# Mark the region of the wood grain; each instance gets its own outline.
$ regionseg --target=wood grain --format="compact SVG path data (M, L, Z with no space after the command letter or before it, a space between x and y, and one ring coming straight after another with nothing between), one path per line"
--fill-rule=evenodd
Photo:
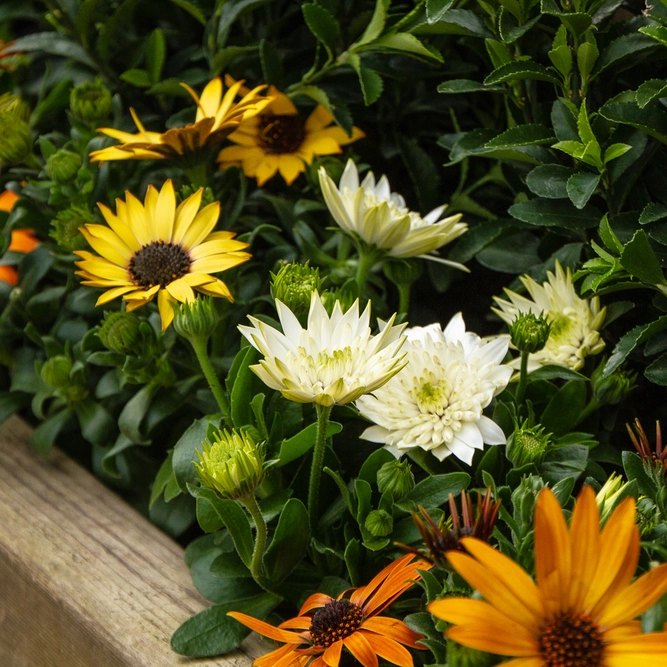
M249 639L238 652L216 660L191 660L175 655L168 644L172 633L186 619L208 605L194 588L180 547L76 463L56 449L47 463L28 451L29 426L15 417L0 427L0 666L5 667L158 667L185 665L208 667L249 667L252 659L268 648L257 639Z

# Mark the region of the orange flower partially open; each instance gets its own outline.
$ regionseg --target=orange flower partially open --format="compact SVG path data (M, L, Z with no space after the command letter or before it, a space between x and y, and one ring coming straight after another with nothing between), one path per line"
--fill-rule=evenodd
M667 632L641 634L641 623L634 619L660 599L667 590L667 564L661 564L632 583L640 553L639 531L635 523L635 503L633 498L626 498L610 516L602 530L594 490L585 486L575 504L569 529L557 499L549 489L544 489L538 498L535 516L536 582L514 561L477 539L465 538L461 541L470 555L452 551L446 555L454 569L482 594L485 599L449 598L432 602L427 608L432 614L455 625L447 633L448 637L465 646L492 653L517 658L504 663L502 667L664 667L667 663Z
M39 244L38 240L31 229L21 229L12 231L10 245L8 250L26 253L30 252L36 248ZM14 286L18 283L18 271L12 266L4 265L0 265L0 282L4 282ZM0 196L0 210L10 212L16 202L20 197L10 190L5 190Z
M405 646L417 649L426 648L415 643L423 636L412 631L400 620L378 615L419 579L418 570L430 570L430 564L409 554L395 561L381 571L368 585L343 593L336 599L318 593L311 596L304 603L297 617L286 621L276 627L247 615L237 612L228 612L230 616L264 636L285 644L279 648L255 660L254 665L259 667L338 667L344 647L365 667L378 667L378 656L400 667L413 667L413 660Z

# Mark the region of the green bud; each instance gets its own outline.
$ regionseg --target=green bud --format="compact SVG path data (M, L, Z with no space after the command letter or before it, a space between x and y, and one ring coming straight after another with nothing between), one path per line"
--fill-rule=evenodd
M4 110L0 110L0 160L7 163L18 163L22 162L31 155L32 151L33 143L30 129L27 123L19 117L8 111Z
M69 208L59 212L52 222L52 228L49 234L63 250L70 253L76 250L82 250L88 248L88 243L80 231L80 227L95 222L95 218L88 208L82 206L74 205Z
M387 511L380 509L378 510L372 510L367 516L365 523L366 529L375 537L383 537L389 535L393 529L393 518Z
M97 333L100 340L105 347L110 350L122 354L136 353L141 340L140 327L140 321L137 315L131 312L119 312L106 312L104 321L99 328Z
M463 646L451 640L447 640L447 667L490 667L496 663L496 659L493 655L478 650Z
M601 522L605 523L607 519L610 515L623 499L632 493L632 488L629 482L625 482L622 476L616 473L612 472L607 480L596 495L596 501L600 514Z
M415 479L408 461L395 460L383 464L377 473L377 482L380 493L390 492L395 500L399 500L406 496L415 486Z
M312 292L321 290L322 281L319 275L319 269L310 267L308 261L304 264L292 263L282 265L276 274L271 273L271 293L273 298L282 302L299 318L304 316L309 312Z
M40 375L42 380L47 384L57 389L65 387L70 384L70 375L72 368L72 362L67 356L61 355L57 355L45 361L41 368Z
M5 93L0 96L0 110L8 112L26 122L29 122L31 111L29 105L18 96L11 93Z
M230 432L224 429L215 433L212 444L208 439L204 441L201 452L197 451L198 461L193 462L202 484L218 492L224 499L241 499L252 495L261 483L264 475L264 461L262 452L250 435L246 432L234 430Z
M538 463L542 461L550 443L551 434L544 434L544 428L538 425L530 427L525 424L520 427L516 428L508 440L506 451L506 455L515 467L520 467L529 463Z
M217 315L212 297L208 296L197 296L194 301L177 305L174 310L174 318L173 325L177 334L189 340L198 339L208 340L213 333L217 323Z
M601 405L615 405L624 400L629 393L635 386L636 374L628 373L623 370L619 369L606 377L602 376L606 364L602 362L596 368L591 378L594 397Z
M513 492L511 498L514 510L513 517L521 529L527 529L532 526L535 506L539 493L545 485L544 481L537 475L532 475L523 477L519 485Z
M77 153L63 149L60 149L48 158L46 166L46 170L50 178L57 183L62 184L69 182L75 178L82 163L81 157Z
M83 120L94 123L105 118L111 113L112 105L112 96L108 89L98 79L93 82L87 82L73 88L70 95L70 107L73 113Z
M194 194L202 188L192 185L183 185L177 194L177 203L179 204L186 199ZM216 201L212 189L209 187L205 187L202 194L201 209Z
M340 302L342 311L346 313L356 300L356 295L350 291L345 289L338 288L334 290L325 290L320 293L321 301L330 317L332 313L336 302Z
M420 278L423 270L423 261L416 259L407 259L403 260L397 259L395 260L389 260L384 262L383 269L386 277L396 285L410 285Z
M510 325L510 331L512 344L521 352L533 353L538 352L544 348L548 340L550 333L551 325L547 319L543 315L537 316L529 312L527 313L519 314Z

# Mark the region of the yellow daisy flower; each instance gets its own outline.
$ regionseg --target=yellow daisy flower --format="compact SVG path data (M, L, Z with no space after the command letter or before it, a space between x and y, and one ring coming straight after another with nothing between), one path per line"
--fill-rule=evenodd
M90 223L79 229L99 256L87 251L75 251L81 259L77 264L81 270L76 273L84 278L81 284L109 289L99 297L96 305L102 305L122 295L127 304L127 310L131 311L147 304L156 297L164 331L174 318L174 302L191 302L196 298L193 289L208 295L234 300L225 283L209 274L220 272L247 261L251 255L243 251L249 244L232 239L235 233L224 231L212 232L219 218L220 204L216 201L200 210L203 188L177 205L172 183L169 179L159 191L150 185L143 204L128 191L125 200L116 199L116 214L102 204L98 205L109 226Z
M333 125L334 119L322 105L318 105L306 120L302 118L291 99L271 85L268 95L272 100L259 114L246 118L228 138L237 145L223 148L218 157L222 170L231 166L240 166L247 177L255 177L260 187L278 172L289 186L312 162L315 156L341 153L341 147L366 136L359 128L354 127L351 137L341 128ZM227 77L228 86L234 81Z
M252 90L244 89L242 98L235 102L244 81L234 82L223 96L223 84L219 77L209 82L203 90L201 98L185 83L180 84L188 91L197 105L195 123L181 128L174 128L162 133L147 131L132 108L130 112L139 132L134 134L111 128L99 128L98 131L122 142L119 146L108 147L91 153L91 161L162 159L180 157L205 149L218 146L242 121L257 114L271 102L271 97L259 97L258 95L266 86L258 86Z
M569 529L555 495L547 488L540 493L535 511L535 554L537 583L514 561L477 539L464 537L461 541L469 555L453 551L447 553L449 563L486 599L450 598L434 601L427 608L432 614L455 625L446 632L448 637L465 646L516 659L503 663L503 667L663 667L667 662L667 632L641 634L641 623L634 619L660 599L667 590L667 564L660 565L631 583L639 560L640 539L635 520L634 498L625 499L611 515L602 530L594 490L585 486L575 504Z

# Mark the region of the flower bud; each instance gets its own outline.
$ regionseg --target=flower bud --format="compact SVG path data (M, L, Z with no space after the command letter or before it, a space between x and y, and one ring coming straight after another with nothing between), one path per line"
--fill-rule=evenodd
M46 170L50 178L57 183L62 184L69 182L75 178L82 163L80 155L74 152L63 149L59 149L47 159Z
M322 281L319 275L319 269L310 267L307 261L306 264L291 263L282 265L276 274L271 273L271 293L273 298L282 302L299 318L305 316L309 311L312 293L315 291L320 292Z
M393 529L393 518L386 510L379 509L377 510L372 510L367 516L365 523L365 528L375 537L384 537L390 534Z
M623 499L633 492L629 482L625 482L622 476L616 473L612 472L607 480L596 495L596 501L600 514L601 523L605 523L607 519Z
M40 372L41 379L47 384L57 389L65 387L70 383L70 375L72 368L72 362L67 356L61 355L57 355L45 361Z
M10 112L4 110L0 110L0 160L7 163L19 163L23 161L31 155L33 144L31 133L28 124L19 117Z
M262 451L247 432L234 430L230 432L224 429L216 432L212 444L208 439L204 441L201 452L197 451L198 461L193 462L202 483L220 494L224 499L243 499L254 493L262 481L264 473L264 463Z
M87 207L74 205L69 208L59 212L52 222L52 228L49 234L64 251L71 253L77 250L82 250L88 248L88 243L80 231L80 227L95 222L95 218Z
M591 378L594 397L601 405L615 405L623 401L628 394L635 386L636 375L619 369L607 376L603 377L605 362L598 364Z
M110 91L98 80L91 82L87 82L73 88L70 95L70 107L73 113L83 120L90 122L95 122L105 118L110 114L112 107L112 97Z
M403 260L391 260L385 261L383 268L386 277L396 285L410 285L420 278L423 270L423 262L417 259L405 259Z
M338 288L334 290L326 290L320 293L321 301L330 317L332 313L336 302L340 302L342 312L345 313L353 304L357 298L355 294L345 289Z
M542 461L550 443L550 438L551 434L544 434L544 428L538 425L530 428L525 424L520 427L516 428L508 440L506 451L506 455L515 467L520 467L529 463L538 463Z
M390 492L395 500L400 500L410 492L415 486L415 479L408 461L395 460L386 463L377 471L377 482L380 493Z
M0 96L0 110L6 111L19 118L27 123L29 121L31 113L29 105L18 96L11 93L5 93Z
M217 323L217 315L212 297L206 296L197 296L193 302L179 304L174 310L174 318L173 325L177 334L189 340L196 339L194 338L208 340L213 333Z
M140 321L137 315L131 312L106 312L104 321L99 328L97 333L100 340L105 347L110 350L122 354L129 354L133 352L137 353L137 348L140 342Z
M495 664L496 660L493 655L471 648L458 644L451 640L447 640L447 667L489 667Z
M538 352L544 348L549 338L551 326L548 320L542 315L536 316L531 312L519 314L510 325L510 331L512 344L521 352L533 353Z
M532 526L535 506L539 493L545 485L544 481L537 475L532 475L523 477L519 485L513 492L511 498L514 511L514 518L520 528L526 529L527 527Z

